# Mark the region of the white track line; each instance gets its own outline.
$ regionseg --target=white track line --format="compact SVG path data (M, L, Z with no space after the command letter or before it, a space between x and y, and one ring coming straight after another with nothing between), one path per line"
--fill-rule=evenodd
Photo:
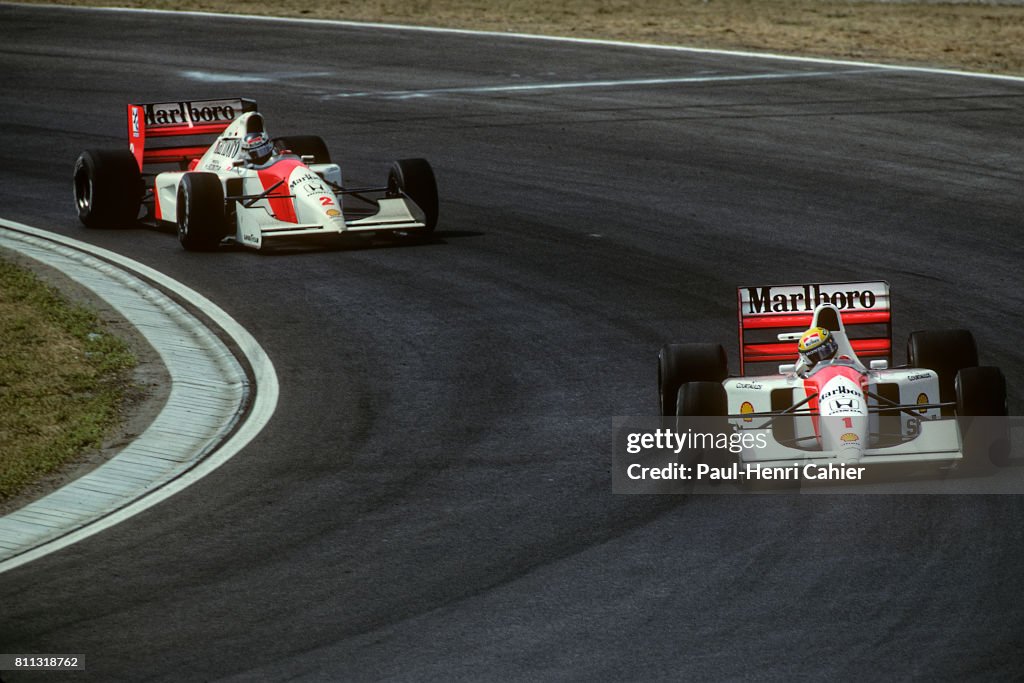
M254 338L223 310L190 288L142 264L107 250L22 224L0 219L0 243L57 268L104 298L138 328L161 355L172 377L171 397L150 427L106 464L53 493L0 519L0 574L111 527L160 502L198 481L234 456L262 430L276 409L279 387L273 364ZM254 379L252 387L237 360L215 335L177 303L162 292L167 291L200 311L231 338L248 363ZM163 291L146 282L156 283Z
M475 86L429 89L416 91L370 91L341 93L323 96L323 99L365 97L382 97L400 99L424 97L441 94L474 94L562 90L597 88L611 88L637 86L653 86L692 83L703 83L831 77L838 75L868 73L876 70L841 70L837 71L794 72L779 72L756 74L701 76L684 77L587 81L484 86Z

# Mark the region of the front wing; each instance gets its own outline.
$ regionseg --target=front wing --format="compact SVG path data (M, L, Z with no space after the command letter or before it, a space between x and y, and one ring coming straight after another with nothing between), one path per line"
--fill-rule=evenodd
M961 433L956 419L925 420L920 423L920 430L916 437L899 444L877 448L866 448L856 463L846 463L860 465L939 462L951 463L964 459ZM791 465L822 464L837 463L845 460L838 451L818 451L806 450L785 445L776 441L770 428L757 429L745 429L744 432L752 435L763 434L768 445L764 448L744 448L739 457L741 464L749 464L754 467L783 467Z
M264 206L258 204L248 207L239 204L236 210L236 241L253 248L260 248L272 242L289 241L335 237L346 233L415 230L425 228L424 214L415 203L403 197L378 199L378 211L371 215L357 218L332 220L319 224L299 224L277 220Z

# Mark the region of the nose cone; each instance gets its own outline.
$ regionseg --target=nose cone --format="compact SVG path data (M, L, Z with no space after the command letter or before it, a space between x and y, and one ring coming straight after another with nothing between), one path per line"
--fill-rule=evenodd
M301 166L294 169L289 180L289 188L294 197L294 203L299 224L305 224L334 225L344 227L344 218L341 204L330 186L315 173L305 166Z
M861 458L868 443L868 416L821 416L820 421L820 437L823 450L835 452L840 462L856 462Z
M868 425L867 400L860 382L855 378L840 373L822 382L818 398L820 416L819 421L819 431L822 449L826 451L835 451L840 462L852 462L860 459L868 443Z

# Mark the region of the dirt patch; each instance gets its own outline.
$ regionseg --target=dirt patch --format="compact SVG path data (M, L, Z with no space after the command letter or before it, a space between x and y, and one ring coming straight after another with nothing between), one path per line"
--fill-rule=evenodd
M424 25L617 40L698 47L757 51L958 69L1024 76L1024 2L1017 0L997 2L860 2L856 0L597 0L564 0L555 4L544 0L363 0L196 0L137 2L59 0L61 4L97 5L254 14Z

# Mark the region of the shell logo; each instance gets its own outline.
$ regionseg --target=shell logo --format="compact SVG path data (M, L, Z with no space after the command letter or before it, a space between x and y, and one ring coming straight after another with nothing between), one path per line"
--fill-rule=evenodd
M918 405L924 405L929 403L928 396L924 393L920 393L916 401Z
M331 217L336 217L341 215L340 211L336 209L328 209L326 212L327 215Z
M744 402L740 407L740 414L750 414L754 412L754 406L749 402ZM746 417L742 419L745 422L752 422L752 417Z
M858 435L854 433L845 433L839 438L843 441L848 443L851 442L858 441L859 439Z

